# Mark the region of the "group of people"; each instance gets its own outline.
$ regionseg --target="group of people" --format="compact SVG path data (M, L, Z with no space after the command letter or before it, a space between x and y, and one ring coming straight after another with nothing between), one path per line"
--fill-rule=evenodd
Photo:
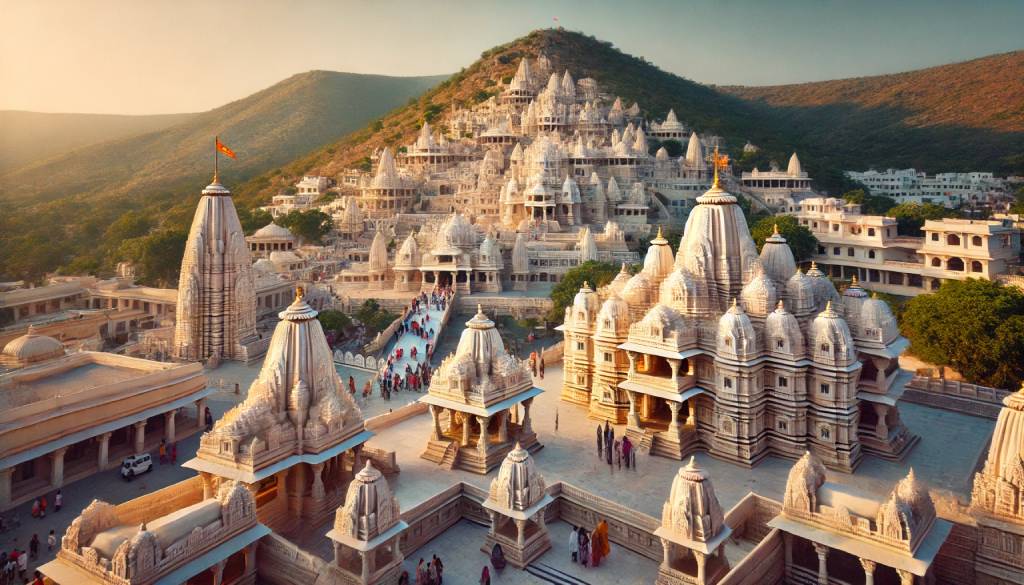
M160 464L169 463L176 463L177 459L177 449L176 442L171 443L168 445L165 440L161 440L158 450L159 460Z
M433 340L435 335L435 330L431 325L430 309L444 311L453 294L451 288L445 288L437 292L421 293L412 300L394 334L394 340L396 344L404 335L408 334L428 341L422 353L416 344L406 352L405 348L397 347L389 355L381 370L378 385L381 398L390 401L392 393L404 390L421 392L429 387L432 371L430 363L434 350ZM401 361L406 357L410 358L411 363L406 363L403 371L399 369ZM355 385L350 375L350 385ZM368 394L368 389L364 389L364 394Z
M621 440L616 438L614 430L606 419L604 426L597 424L596 435L597 456L605 461L610 466L617 465L620 470L625 463L626 468L636 469L636 450L629 437L624 435Z
M31 514L33 518L45 518L48 505L48 501L46 495L44 494L34 500L31 509ZM59 512L63 505L63 495L61 489L58 489L55 495L53 504L54 508L54 512Z
M435 553L430 561L426 561L421 557L416 568L415 585L441 585L443 581L444 564ZM409 580L410 577L407 571L403 571L399 579L399 585L410 585Z
M592 532L588 533L584 527L573 527L569 536L569 546L572 562L581 564L585 567L598 567L602 559L610 555L610 545L608 537L608 526L606 520L601 520Z
M34 571L31 582L28 576L29 562L38 558L41 544L38 534L32 534L28 551L17 548L17 538L14 542L15 546L10 553L0 551L0 585L12 585L25 584L40 585L44 583L42 575L38 570ZM57 543L55 531L51 529L47 538L48 551L52 552L56 547Z
M534 351L530 354L528 362L534 377L544 378L545 370L545 365L543 356L538 354L538 352Z

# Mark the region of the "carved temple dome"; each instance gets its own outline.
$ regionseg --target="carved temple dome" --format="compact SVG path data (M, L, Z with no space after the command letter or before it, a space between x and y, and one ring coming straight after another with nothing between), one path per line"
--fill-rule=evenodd
M708 473L697 465L695 459L692 455L687 465L679 469L673 481L669 497L663 506L662 526L689 540L700 542L708 542L720 533L725 525L724 514Z
M506 456L501 465L496 478L491 483L489 493L489 500L493 503L502 508L515 511L524 511L541 502L547 494L545 482L542 476L537 470L533 459L529 452L517 443L513 449Z
M39 334L34 325L30 325L26 334L9 341L3 349L3 355L7 361L16 362L20 365L35 363L63 356L66 352L62 343L53 337Z
M796 263L792 251L785 238L779 233L777 224L773 228L773 234L766 239L760 254L760 260L769 277L775 282L784 283L796 272Z
M363 469L358 472L348 486L343 506L336 510L333 533L346 535L354 540L368 542L397 526L401 521L399 504L397 499L393 494L386 479L380 471L376 469L368 458Z

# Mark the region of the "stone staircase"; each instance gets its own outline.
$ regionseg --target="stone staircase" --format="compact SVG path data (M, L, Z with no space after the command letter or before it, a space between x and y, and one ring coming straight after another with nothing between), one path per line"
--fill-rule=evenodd
M444 460L453 441L445 439L435 440L428 440L426 449L421 455L421 457L436 464L441 465Z
M589 583L547 564L539 562L535 562L525 566L525 571L541 580L554 585L590 585Z
M439 466L447 470L453 470L457 462L459 453L459 444L455 441L450 441L440 462Z

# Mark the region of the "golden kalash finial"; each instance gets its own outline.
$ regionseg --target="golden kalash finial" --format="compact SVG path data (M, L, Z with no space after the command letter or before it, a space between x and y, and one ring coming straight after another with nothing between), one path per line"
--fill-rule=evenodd
M660 224L658 227L658 230L656 238L659 239L663 239L663 234L662 227Z
M720 155L718 146L716 145L712 160L714 168L714 180L712 188L715 189L720 189L719 174L719 170L726 168L729 163L729 159L728 155Z
M585 289L589 289L589 281L585 280L583 284L583 288Z
M859 280L857 274L853 274L851 280L851 286L858 286Z
M777 222L776 224L775 222L773 225L773 235L777 236L780 235L780 234Z
M303 299L304 297L304 287L299 285L296 289L296 295L295 300L298 301Z

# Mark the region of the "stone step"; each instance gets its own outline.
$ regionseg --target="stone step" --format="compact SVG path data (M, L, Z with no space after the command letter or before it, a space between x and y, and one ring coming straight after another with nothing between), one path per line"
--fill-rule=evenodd
M589 583L544 563L534 562L525 567L526 571L542 580L555 585L590 585Z
M440 463L441 467L448 470L453 470L457 462L459 453L459 444L453 441L451 441L445 451L445 453Z

